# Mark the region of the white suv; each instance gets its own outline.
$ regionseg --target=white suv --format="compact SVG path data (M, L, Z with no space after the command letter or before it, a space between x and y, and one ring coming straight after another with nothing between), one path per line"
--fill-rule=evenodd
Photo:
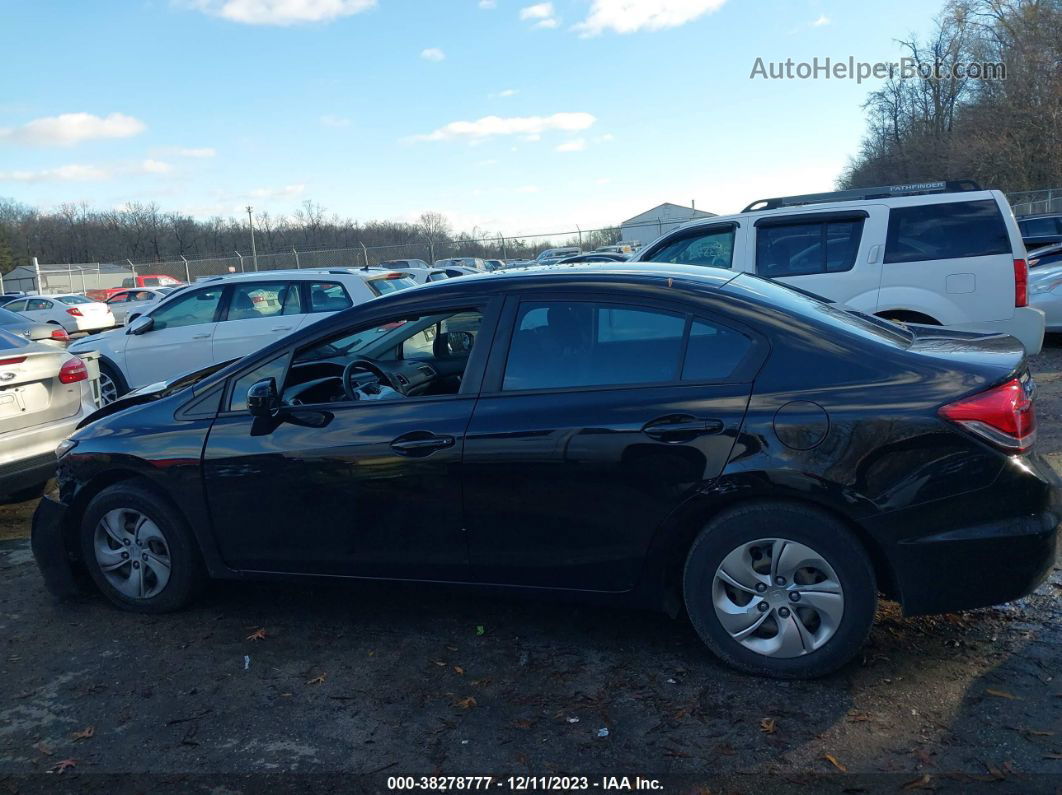
M970 331L1007 333L1019 339L1030 354L1040 351L1044 330L1044 313L1028 306L1026 253L1017 223L1002 192L982 189L969 181L862 189L764 200L748 205L741 214L692 221L652 242L631 258L636 261L699 264L751 272L808 291L863 312L905 322L934 324Z
M209 278L178 290L124 328L85 339L72 345L69 352L99 351L101 403L108 404L127 391L248 354L324 315L354 306L381 295L416 285L406 274L379 268L345 269L340 268L258 272Z

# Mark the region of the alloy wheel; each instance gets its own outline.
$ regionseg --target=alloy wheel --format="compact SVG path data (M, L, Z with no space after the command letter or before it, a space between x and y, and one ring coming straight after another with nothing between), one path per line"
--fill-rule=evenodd
M116 509L108 512L100 519L93 536L95 559L103 576L114 589L127 598L139 600L149 599L160 593L169 581L172 565L169 545L160 527L146 515L134 509Z
M845 604L843 589L835 572L823 555L806 545L783 538L763 538L743 544L730 552L716 570L712 591L715 613L724 630L747 649L765 656L777 658L793 658L813 652L828 642L840 626Z
M114 402L118 397L118 393L117 386L113 378L101 368L99 379L99 385L101 405L107 405Z

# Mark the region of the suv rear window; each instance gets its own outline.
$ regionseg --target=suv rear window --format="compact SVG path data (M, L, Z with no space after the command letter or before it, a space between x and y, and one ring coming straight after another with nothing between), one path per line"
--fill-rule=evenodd
M770 221L757 224L756 241L756 271L758 275L771 278L840 272L852 269L858 252L864 223L864 217L800 221L794 219L791 223Z
M884 263L897 263L1006 254L1010 254L1012 250L1005 222L996 201L990 199L975 201L942 203L890 209Z

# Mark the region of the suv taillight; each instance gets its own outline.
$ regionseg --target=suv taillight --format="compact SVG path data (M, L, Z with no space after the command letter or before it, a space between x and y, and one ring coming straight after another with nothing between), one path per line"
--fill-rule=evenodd
M939 411L940 415L1000 448L1009 452L1027 452L1035 441L1035 415L1032 398L1028 396L1022 381L1016 378L1003 384L974 395L941 407Z
M1015 259L1013 262L1015 286L1015 307L1019 308L1028 306L1028 266L1025 259Z
M69 384L83 381L88 379L88 373L86 365L80 358L72 357L65 362L61 367L58 376L60 382L64 384Z

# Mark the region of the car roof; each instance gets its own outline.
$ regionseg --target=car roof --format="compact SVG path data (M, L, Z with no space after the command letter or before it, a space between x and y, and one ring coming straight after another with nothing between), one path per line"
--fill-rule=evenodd
M352 267L318 268L286 269L228 274L222 274L198 279L195 284L211 284L219 281L230 282L263 281L289 279L295 276L356 276L365 279L375 276L382 276L396 272L396 269L371 266L367 268L363 267L358 268Z

